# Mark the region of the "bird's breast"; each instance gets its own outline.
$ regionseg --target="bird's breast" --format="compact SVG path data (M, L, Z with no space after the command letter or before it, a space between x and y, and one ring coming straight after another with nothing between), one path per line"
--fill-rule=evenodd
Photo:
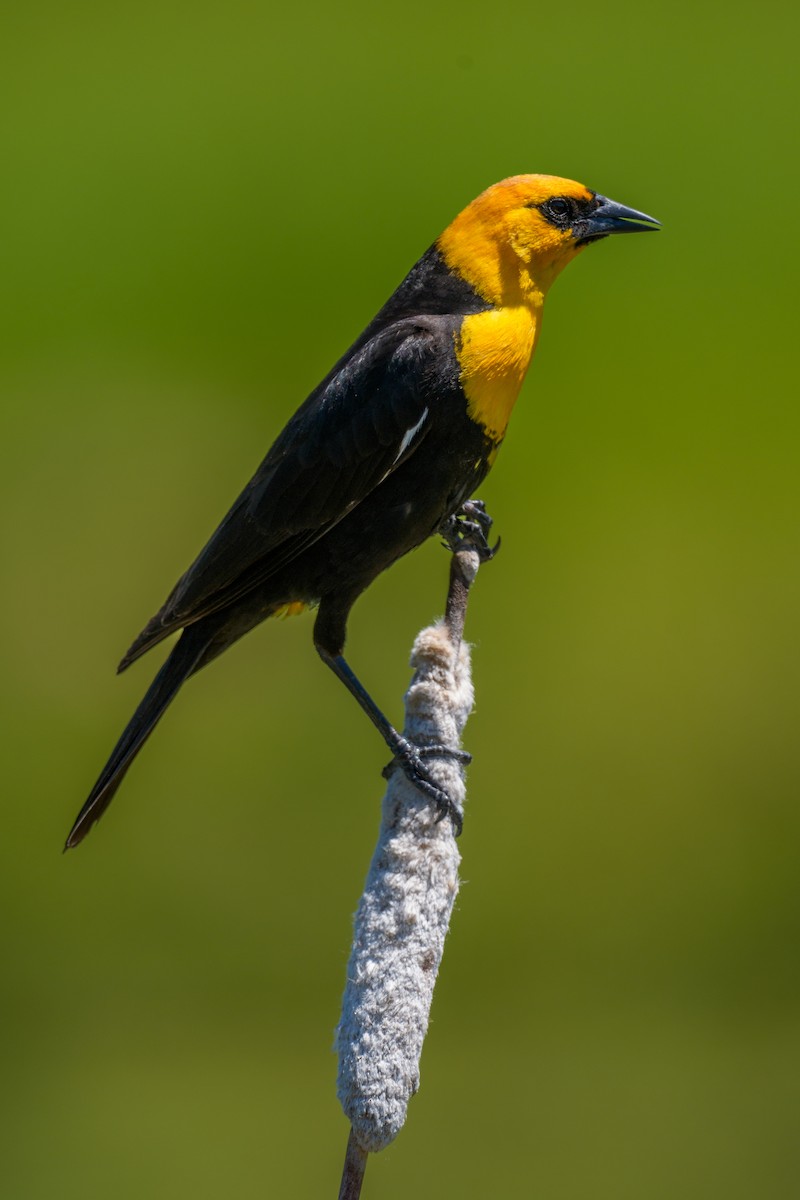
M467 401L467 413L484 431L491 440L499 443L502 439L536 345L540 322L540 314L525 306L493 309L465 316L456 338L456 355L460 369L460 382Z

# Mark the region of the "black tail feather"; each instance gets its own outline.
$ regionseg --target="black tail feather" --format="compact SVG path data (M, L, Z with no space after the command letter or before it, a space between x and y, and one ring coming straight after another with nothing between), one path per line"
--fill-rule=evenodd
M148 623L132 644L117 667L117 674L121 673L152 648L176 630L179 626L172 625L164 626L160 620L158 613Z
M184 681L191 675L206 652L214 634L195 626L185 631L155 678L119 740L85 804L78 815L67 839L65 849L73 848L81 842L91 827L106 810L132 762Z

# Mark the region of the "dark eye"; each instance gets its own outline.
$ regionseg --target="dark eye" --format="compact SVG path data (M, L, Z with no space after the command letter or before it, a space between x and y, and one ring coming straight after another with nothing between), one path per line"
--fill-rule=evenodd
M551 199L548 203L548 208L553 215L560 217L565 215L570 212L570 205L568 200L562 197L558 197Z

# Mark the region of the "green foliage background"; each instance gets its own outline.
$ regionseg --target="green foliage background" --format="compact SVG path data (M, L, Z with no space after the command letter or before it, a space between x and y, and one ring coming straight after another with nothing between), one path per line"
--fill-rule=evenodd
M477 685L462 893L443 965L418 1095L401 1138L369 1167L365 1197L527 1195L555 1200L790 1196L800 1167L798 612L800 577L796 300L796 15L786 4L497 4L311 5L34 2L5 11L0 49L3 663L0 1179L4 1195L16 1198L334 1196L347 1132L335 1098L332 1043L354 910L375 837L385 749L313 653L307 617L260 629L184 691L87 845L63 859L59 851L70 822L157 664L149 660L115 680L115 662L213 528L288 416L446 223L483 187L507 174L537 169L571 176L663 219L661 235L604 242L572 265L551 294L540 350L485 495L505 548L480 578L469 616ZM412 635L443 607L447 556L431 544L381 579L355 609L351 660L389 711L399 716Z

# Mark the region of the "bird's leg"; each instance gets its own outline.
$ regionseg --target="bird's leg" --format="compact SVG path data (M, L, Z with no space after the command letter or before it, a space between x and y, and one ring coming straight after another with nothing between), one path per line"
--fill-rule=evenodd
M470 761L471 756L463 751L444 746L416 746L397 731L378 707L344 658L342 654L331 654L317 642L316 647L321 657L352 694L380 733L394 756L387 770L398 764L412 784L431 800L435 806L438 822L449 815L457 837L461 833L462 818L447 793L437 785L424 765L423 758L436 755L450 757L463 762Z
M494 521L486 511L484 502L477 500L469 500L458 510L444 521L438 530L443 538L445 547L454 553L462 549L474 549L478 554L481 562L486 562L492 559L500 547L500 538L491 548L487 536Z

